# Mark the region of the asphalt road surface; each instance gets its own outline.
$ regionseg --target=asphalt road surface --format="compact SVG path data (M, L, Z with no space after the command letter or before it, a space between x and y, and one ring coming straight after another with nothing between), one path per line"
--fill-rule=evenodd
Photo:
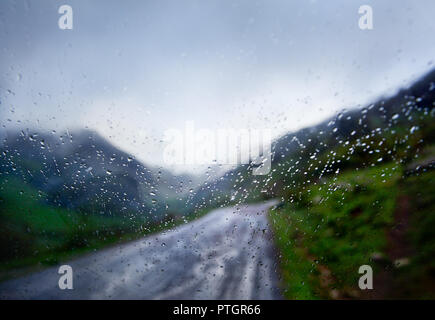
M73 290L60 290L58 283L59 279L58 266L20 278L7 281L0 284L0 299L7 299L281 299L278 287L277 265L272 238L268 226L266 211L274 202L269 202L264 204L244 205L239 207L218 209L197 220L166 232L149 236L138 240L99 251L79 258L68 263L73 269Z

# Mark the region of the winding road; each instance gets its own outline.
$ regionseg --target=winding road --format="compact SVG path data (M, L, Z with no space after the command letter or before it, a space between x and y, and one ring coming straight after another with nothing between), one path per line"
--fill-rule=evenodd
M60 290L58 284L58 266L20 278L7 281L0 284L0 299L7 299L281 299L278 287L277 263L271 234L268 227L267 210L274 202L217 209L199 219L166 232L148 236L138 240L83 256L68 263L73 268L73 290Z

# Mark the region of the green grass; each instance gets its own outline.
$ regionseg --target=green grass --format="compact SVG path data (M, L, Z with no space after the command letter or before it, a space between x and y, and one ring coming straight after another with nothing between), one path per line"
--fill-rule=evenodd
M335 177L325 178L304 188L296 189L284 206L271 210L269 218L275 235L275 241L281 255L280 262L283 275L284 295L290 299L344 298L366 298L370 296L358 289L358 267L366 263L374 268L375 285L383 288L374 298L396 298L431 299L435 298L435 209L434 201L435 181L435 172L429 168L409 173L400 165L391 163L362 170L345 172ZM398 228L404 230L400 240L391 235ZM406 259L407 263L400 267L394 266L397 258ZM430 159L434 149L430 146L423 153ZM400 257L394 257L393 252L398 250Z
M169 217L159 222L151 222L144 216L137 215L123 216L107 216L96 214L79 212L55 207L47 204L45 194L34 189L29 185L16 178L0 179L0 281L5 279L67 260L79 255L112 245L136 239L150 234L167 230L205 215L210 209L198 210L182 219Z
M400 196L409 201L409 207L412 212L410 219L410 226L407 238L412 250L408 265L396 271L395 276L396 282L393 289L399 298L404 297L418 299L435 299L435 207L434 203L435 181L435 171L428 171L411 176L405 179L401 185L400 192Z
M281 253L281 265L285 286L284 290L286 298L295 299L329 298L334 297L357 297L358 267L364 264L371 264L371 256L384 251L386 244L385 229L392 224L399 182L402 173L401 168L391 164L379 167L345 173L335 178L324 179L316 185L312 185L299 196L299 200L270 212L270 218L275 235L276 243Z

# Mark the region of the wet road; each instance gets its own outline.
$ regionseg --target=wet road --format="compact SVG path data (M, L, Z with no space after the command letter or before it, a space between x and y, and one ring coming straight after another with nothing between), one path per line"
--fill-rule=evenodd
M141 239L84 256L68 263L73 269L73 290L60 290L58 284L58 266L24 277L0 283L0 298L37 299L279 299L277 268L273 245L272 236L268 230L266 211L273 203L269 202L262 204L218 209L195 221L167 232L149 236Z

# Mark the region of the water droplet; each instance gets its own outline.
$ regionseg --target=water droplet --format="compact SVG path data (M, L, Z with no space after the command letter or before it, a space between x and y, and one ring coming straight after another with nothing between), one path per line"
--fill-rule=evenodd
M420 128L417 126L413 126L412 128L411 126L410 133L412 134Z

